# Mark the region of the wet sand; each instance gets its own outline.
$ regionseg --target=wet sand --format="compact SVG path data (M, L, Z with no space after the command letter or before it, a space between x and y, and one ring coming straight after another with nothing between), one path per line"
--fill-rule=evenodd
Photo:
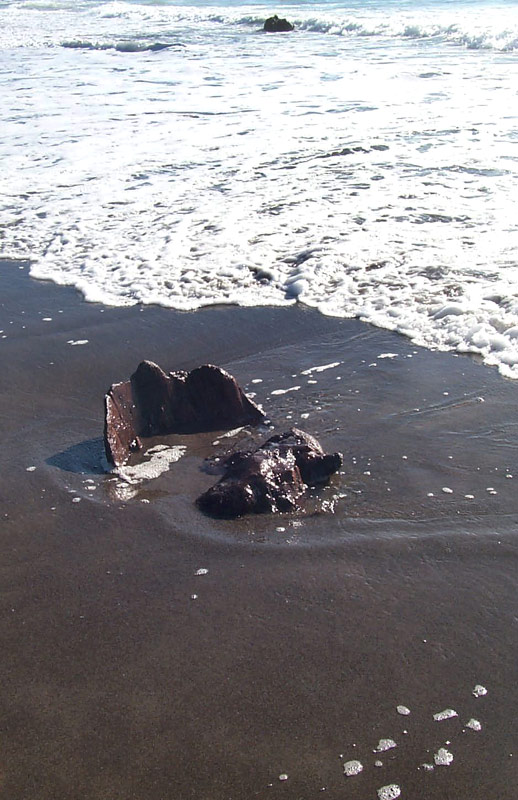
M44 799L248 800L254 798L377 800L379 788L396 783L403 797L436 800L514 800L518 775L516 532L518 492L516 385L468 357L425 351L399 336L354 321L325 318L301 307L256 309L213 308L186 315L159 308L110 309L84 303L73 290L30 280L26 264L1 263L0 327L2 447L0 457L1 605L0 718L2 727L0 773L2 797ZM211 362L225 366L264 406L276 431L295 423L318 436L326 447L344 452L344 471L296 515L217 521L200 516L193 505L195 495L216 481L203 462L266 432L168 438L167 444L187 446L186 454L157 479L130 486L102 470L103 393L112 382L127 378L144 357L170 370ZM442 746L454 756L451 765L425 769ZM364 770L353 778L344 776L343 763L358 758ZM378 741L389 737L398 747L374 754ZM459 716L436 722L432 715L450 707ZM480 732L465 727L471 718L481 721ZM485 696L473 696L476 684L488 689ZM397 705L408 706L410 715L398 714Z

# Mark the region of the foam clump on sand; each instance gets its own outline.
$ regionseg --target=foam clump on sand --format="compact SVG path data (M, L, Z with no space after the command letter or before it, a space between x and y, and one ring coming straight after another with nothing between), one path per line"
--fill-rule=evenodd
M389 784L378 789L377 792L379 800L395 800L400 796L401 792L400 787L396 784Z
M481 723L477 720L473 718L472 718L466 723L466 727L471 729L475 731L479 731L483 728L482 727Z
M358 760L351 760L344 763L343 767L344 773L348 777L357 775L363 771L363 767L362 763Z
M398 704L397 709L398 714L403 715L409 715L411 713L409 708L403 705L399 705Z
M440 721L459 716L456 711L450 708L449 708L440 712L434 713L433 717L435 721Z
M483 686L479 684L477 684L474 688L472 692L473 696L478 697L479 697L483 696L487 694L487 689Z
M392 739L386 738L384 739L380 739L377 746L373 752L383 752L393 748L397 747L396 742Z
M125 466L118 469L119 476L125 481L130 484L140 483L145 480L151 480L156 478L168 470L170 465L176 462L186 453L186 446L174 446L170 447L163 445L158 445L147 451L146 455L151 456L150 460L134 466Z
M438 751L434 756L434 761L437 766L449 766L453 760L453 755L446 748L442 747Z

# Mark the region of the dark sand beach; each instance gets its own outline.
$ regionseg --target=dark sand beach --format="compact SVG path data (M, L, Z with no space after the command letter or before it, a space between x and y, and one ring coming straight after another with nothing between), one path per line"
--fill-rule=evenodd
M518 775L518 595L517 591L518 435L517 385L469 357L423 350L402 337L352 320L327 318L303 307L246 309L220 306L186 314L154 307L108 308L83 302L75 290L30 280L27 264L1 262L0 329L2 446L0 456L1 605L0 718L0 791L5 800L248 800L377 799L379 788L396 784L406 800L515 800ZM170 371L210 362L226 367L266 410L276 432L295 424L316 435L327 449L344 452L344 468L328 488L310 497L301 513L217 521L200 515L192 501L217 479L202 464L232 447L266 438L266 431L167 438L165 444L186 447L185 454L158 477L136 485L106 473L102 462L103 395L111 383L126 379L144 357ZM356 758L364 765L361 774L346 778L343 764ZM454 757L448 766L433 763L441 747ZM398 746L375 753L379 739L392 739ZM433 715L450 708L458 715L436 722ZM488 694L473 696L479 684ZM480 731L465 725L479 720Z

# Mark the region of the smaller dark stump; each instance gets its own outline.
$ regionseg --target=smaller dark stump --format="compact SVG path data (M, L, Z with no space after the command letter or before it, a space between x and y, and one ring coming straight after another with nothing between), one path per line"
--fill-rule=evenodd
M298 507L298 500L308 487L327 483L329 479L342 465L341 453L325 454L317 439L300 430L292 429L284 433L273 436L253 452L236 452L224 462L225 473L219 482L199 497L197 503L201 511L214 516L231 518L250 513L279 512L292 511Z
M263 30L268 33L287 32L294 30L294 26L284 18L279 18L276 14L266 20L264 24Z

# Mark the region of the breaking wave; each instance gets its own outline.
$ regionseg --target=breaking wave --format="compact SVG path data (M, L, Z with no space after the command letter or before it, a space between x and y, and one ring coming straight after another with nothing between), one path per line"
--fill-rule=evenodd
M357 6L353 3L347 9L323 4L309 5L300 4L286 10L286 14L300 34L321 34L356 39L375 39L405 42L439 42L473 51L515 52L518 48L518 15L512 5L500 4L489 14L487 8L472 4L406 5L398 8L389 4ZM165 2L141 3L115 1L106 3L81 0L72 3L68 0L33 0L22 2L0 4L0 14L27 15L29 36L17 42L18 46L32 46L35 42L40 23L46 27L43 17L66 14L78 20L78 31L86 22L93 30L98 25L100 34L115 18L128 28L129 38L145 25L152 28L156 41L135 44L124 39L119 42L77 38L61 41L54 39L52 29L41 31L43 44L61 44L67 48L98 50L112 49L128 52L168 48L168 35L174 34L175 27L199 26L202 30L214 25L220 26L250 28L250 32L260 31L265 19L273 11L265 5L178 5Z
M113 44L107 43L96 43L88 41L79 40L63 41L62 46L69 49L88 50L99 50L97 51L112 50L125 53L143 52L147 51L156 52L173 47L182 47L183 45L179 43L169 43L155 42L151 43L132 41L124 41Z
M5 67L2 74L3 188L0 197L0 247L3 256L31 258L33 276L77 287L89 301L118 305L157 304L187 310L213 304L282 305L301 302L331 316L353 316L399 332L428 347L475 352L510 377L518 378L518 229L513 206L518 168L516 127L511 113L516 94L517 4L469 0L422 2L382 0L292 4L281 9L297 31L284 37L261 35L264 19L280 9L268 1L260 6L236 0L198 0L198 4L88 0L0 1L0 49Z

